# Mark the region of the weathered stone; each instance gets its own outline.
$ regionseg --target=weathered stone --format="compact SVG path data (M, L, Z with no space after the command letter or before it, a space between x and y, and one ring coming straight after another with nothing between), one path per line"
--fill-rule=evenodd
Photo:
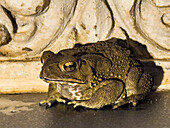
M48 87L46 83L39 79L39 74L41 67L41 65L39 61L22 62L18 62L12 61L14 62L0 62L0 72L1 70L0 77L0 93L22 93L39 92L46 92Z
M94 42L100 40L106 40L113 37L120 38L126 38L120 27L126 30L130 37L132 39L143 45L146 45L146 49L153 58L145 58L147 62L153 61L164 70L163 78L160 88L170 88L170 46L170 4L169 0L114 0L46 0L36 0L38 1L30 0L0 0L0 25L2 26L0 30L0 63L1 67L0 80L0 93L23 92L40 92L47 91L47 87L45 83L38 79L38 75L41 67L39 59L43 51L50 50L57 52L62 49L71 47L76 43L83 43ZM22 75L17 75L17 73L22 71ZM159 72L155 77L159 78ZM141 48L137 47L135 48L139 49Z

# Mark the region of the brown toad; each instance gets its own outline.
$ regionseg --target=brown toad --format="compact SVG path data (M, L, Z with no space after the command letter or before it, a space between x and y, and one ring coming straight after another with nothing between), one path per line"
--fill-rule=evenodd
M140 62L136 60L131 56L131 52L126 48L119 45L118 46L119 42L117 39L105 41L100 41L96 43L87 44L83 45L76 45L71 49L66 49L61 51L56 54L50 51L44 52L41 59L43 64L42 70L40 74L40 78L49 83L49 90L47 99L39 103L42 105L47 105L49 108L53 102L62 102L70 104L74 104L74 107L79 106L83 106L89 108L98 109L106 105L111 105L116 108L127 103L131 103L136 106L137 101L143 99L150 90L152 83L152 77L148 73L144 72L143 68Z

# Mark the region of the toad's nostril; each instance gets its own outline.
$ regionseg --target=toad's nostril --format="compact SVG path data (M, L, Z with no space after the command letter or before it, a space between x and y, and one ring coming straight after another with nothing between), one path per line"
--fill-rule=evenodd
M43 74L43 72L41 70L39 77L41 78L39 79L44 79Z
M40 79L43 79L43 76L40 76Z

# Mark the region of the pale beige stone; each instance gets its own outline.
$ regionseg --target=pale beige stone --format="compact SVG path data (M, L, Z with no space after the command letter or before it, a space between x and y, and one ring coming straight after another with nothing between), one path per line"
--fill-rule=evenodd
M169 89L170 83L170 28L170 6L169 0L104 0L40 0L0 0L0 25L5 26L0 33L0 44L0 93L25 92L47 92L47 84L39 79L38 75L40 71L41 65L39 61L42 52L46 50L50 50L57 52L62 49L72 47L76 43L82 43L95 42L99 40L106 40L113 37L125 39L125 36L120 27L124 28L132 39L146 46L146 49L153 58L152 59L156 64L157 66L161 66L164 72L161 86L157 85L158 83L154 86L159 86L159 89ZM9 33L12 40L5 40ZM151 58L144 58L149 62ZM156 77L157 79L159 76L159 72Z
M39 74L41 67L41 65L39 61L32 61L30 62L0 62L0 93L4 94L5 93L23 93L40 92L47 92L48 88L48 84L39 79Z
M161 86L157 89L162 90L166 90L166 89L170 90L170 61L155 61L156 65L158 65L162 67L164 72L163 77L163 81L162 79ZM158 76L161 74L157 74Z

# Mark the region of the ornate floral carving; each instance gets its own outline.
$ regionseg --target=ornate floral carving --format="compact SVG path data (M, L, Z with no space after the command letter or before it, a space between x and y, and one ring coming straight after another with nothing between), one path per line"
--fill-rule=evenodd
M0 23L3 29L0 30L1 31L0 39L1 37L0 46L0 60L9 59L22 59L35 57L40 56L40 53L44 50L49 49L57 52L61 49L74 46L73 45L78 42L81 43L94 42L100 40L105 40L112 37L122 37L120 32L119 27L123 27L128 33L130 37L144 44L146 44L149 50L152 54L154 58L169 58L170 54L170 11L169 7L170 3L169 0L119 0L121 1L113 0L35 0L1 0L0 3L1 4L0 11Z
M112 31L114 24L113 14L107 2L108 1L98 0L93 1L89 0L82 1L72 0L36 0L38 1L30 0L2 0L0 3L2 7L1 8L0 13L6 16L4 20L0 20L0 23L4 24L9 32L12 39L9 43L1 43L0 51L2 56L0 59L9 58L7 57L14 58L20 58L24 59L26 57L33 57L38 55L46 48L50 46L54 45L56 51L65 46L65 47L73 45L73 43L78 42L83 42L94 41L108 37L109 37ZM68 42L63 43L58 41L58 37L62 38L61 35L62 33L65 39L66 37ZM8 22L6 26L3 21ZM69 45L69 39L71 43ZM105 15L102 14L105 13ZM67 25L70 24L70 26ZM105 27L105 29L102 28Z
M170 25L169 27L170 21L170 9L167 4L168 4L168 0L161 1L159 0L135 0L134 5L133 12L134 24L136 29L142 36L156 47L161 50L163 50L169 52L170 52Z
M0 47L0 51L2 55L5 55L5 57L9 57L22 58L33 56L37 55L39 53L55 40L58 36L59 37L64 30L68 23L72 17L77 3L77 1L67 0L36 0L38 1L32 0L2 0L0 3L2 8L0 10L3 15L7 14L6 15L5 19L1 20L0 23L4 24L9 31L10 35L11 35L12 39L7 45L4 45ZM5 25L6 23L3 22L9 22Z
M108 0L108 2L112 9L115 16L116 24L121 27L122 27L127 31L131 38L140 42L141 43L146 45L148 50L155 60L156 59L161 59L166 60L170 59L170 26L169 28L170 20L170 4L169 0L132 0L134 1L128 0L122 0L118 1L114 0Z

